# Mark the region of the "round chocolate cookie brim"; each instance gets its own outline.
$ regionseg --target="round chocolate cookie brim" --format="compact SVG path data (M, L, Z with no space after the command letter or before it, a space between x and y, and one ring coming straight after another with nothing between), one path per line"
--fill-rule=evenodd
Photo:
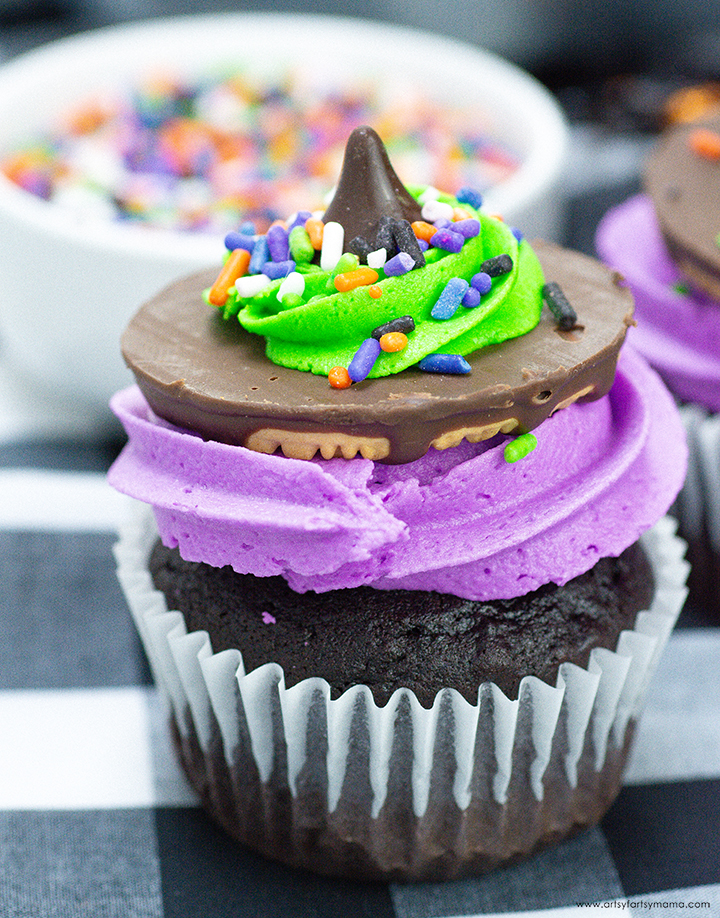
M517 599L480 602L434 592L394 590L382 591L364 587L321 593L294 593L281 577L258 578L198 562L188 562L158 541L149 560L154 586L165 594L168 608L181 611L189 630L207 630L215 653L230 648L241 650L246 673L270 661L282 666L288 688L309 676L325 678L334 698L356 683L369 686L377 704L384 705L398 687L410 688L423 706L430 707L439 689L452 686L470 702L476 704L479 686L487 680L496 684L511 698L516 698L521 677L532 674L554 685L560 664L567 661L585 667L593 647L615 648L620 631L632 628L638 612L649 607L654 582L650 566L638 542L616 558L603 558L589 571L560 587L550 584Z
M644 188L652 200L660 228L669 251L678 268L692 284L715 298L720 299L720 248L717 243L720 232L720 161L702 156L693 151L690 142L691 134L701 127L720 133L720 115L711 119L679 125L666 132L647 161L644 174Z
M620 283L618 275L591 258L544 243L534 245L548 281L557 282L577 314L577 326L564 332L546 307L537 327L526 335L476 351L468 357L472 372L461 376L425 373L414 367L394 376L366 380L342 391L331 387L325 377L277 366L264 357L265 339L245 332L236 320L226 321L202 300L201 292L214 281L215 269L196 274L167 287L134 315L122 338L122 353L151 407L159 417L209 439L267 452L279 450L294 458L310 458L319 450L324 457L357 455L392 463L405 463L423 456L430 446L441 449L458 444L464 438L478 442L499 433L530 431L556 410L577 400L601 398L612 386L618 354L633 313L632 295Z

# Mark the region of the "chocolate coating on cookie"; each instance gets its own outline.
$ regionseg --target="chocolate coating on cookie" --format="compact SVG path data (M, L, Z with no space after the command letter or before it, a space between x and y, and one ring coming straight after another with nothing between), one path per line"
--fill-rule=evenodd
M261 578L182 559L178 551L156 543L149 566L156 587L165 594L169 608L182 610L189 630L207 630L215 653L228 648L241 649L246 672L271 661L282 665L288 687L308 677L321 676L329 682L333 698L357 683L369 686L377 704L385 704L396 689L408 686L423 705L430 708L439 689L453 686L471 703L476 703L479 685L487 680L495 683L511 698L516 697L521 678L532 674L554 685L560 664L568 661L586 667L592 647L615 648L620 631L633 627L637 613L650 605L654 576L638 542L617 558L602 558L591 570L560 587L550 584L517 599L480 602L434 592L398 590L380 591L367 586L324 593L294 593L281 577Z
M618 354L634 310L630 292L620 285L617 275L593 259L544 243L535 243L535 248L548 280L558 282L579 316L576 328L562 331L548 309L529 334L469 354L470 375L425 374L414 367L393 376L367 380L344 390L333 389L325 377L274 365L264 355L265 340L229 323L203 301L200 292L214 280L215 269L190 276L166 288L133 317L122 337L122 353L154 413L172 423L209 439L268 452L279 450L296 458L310 458L319 450L324 457L361 455L384 462L405 463L423 456L431 445L441 449L458 444L464 438L477 441L505 432L524 432L537 426L554 411L576 401L605 396L613 382Z
M694 132L704 128L720 133L720 115L703 121L678 125L665 133L646 163L643 186L652 199L659 225L670 254L680 270L692 284L715 298L720 299L720 246L717 241L720 234L720 160L700 154L693 149L691 139Z

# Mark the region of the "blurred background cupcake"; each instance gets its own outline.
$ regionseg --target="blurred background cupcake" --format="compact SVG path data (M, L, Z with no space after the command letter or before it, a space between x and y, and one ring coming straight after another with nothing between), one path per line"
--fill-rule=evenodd
M649 152L643 170L643 189L608 211L598 226L596 242L600 257L623 274L635 297L637 326L628 337L660 374L681 403L690 445L689 473L676 508L692 563L690 602L702 609L720 610L720 268L720 252L717 215L720 210L720 109L712 86L703 91L681 93L666 102L667 123L661 137Z

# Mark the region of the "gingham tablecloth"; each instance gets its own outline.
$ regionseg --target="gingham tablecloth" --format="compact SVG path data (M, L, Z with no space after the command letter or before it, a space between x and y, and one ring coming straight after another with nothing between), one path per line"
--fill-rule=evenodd
M265 861L228 840L206 818L176 765L169 743L163 711L116 580L111 555L115 527L128 507L105 483L104 474L118 445L55 431L49 415L18 421L17 402L3 404L0 393L0 522L0 918L227 918L231 916L345 918L440 918L463 915L584 916L621 908L671 916L720 916L720 625L698 611L683 613L651 689L625 788L601 825L524 863L478 879L423 885L363 885L325 880Z

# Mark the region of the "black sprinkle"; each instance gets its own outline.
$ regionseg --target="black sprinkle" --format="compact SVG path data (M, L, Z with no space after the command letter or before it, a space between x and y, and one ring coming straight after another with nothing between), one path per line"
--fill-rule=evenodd
M544 301L547 305L561 330L568 330L574 327L577 322L577 315L574 309L569 302L559 284L555 282L549 282L542 287L541 293Z
M425 265L425 258L411 225L408 220L395 220L391 225L392 235L399 251L409 254L413 259L415 268L422 267Z
M397 254L397 248L393 234L393 219L385 215L380 218L378 226L375 245L376 249L385 248L388 259Z
M407 315L395 319L378 327L372 331L372 337L379 340L384 334L394 332L401 332L405 333L412 332L415 328L413 316Z
M358 235L350 241L348 247L350 252L357 255L363 264L367 262L367 256L372 250L371 246L363 236Z
M491 278L500 276L509 273L513 267L513 259L507 254L500 254L483 262L480 266L479 271L488 274Z

